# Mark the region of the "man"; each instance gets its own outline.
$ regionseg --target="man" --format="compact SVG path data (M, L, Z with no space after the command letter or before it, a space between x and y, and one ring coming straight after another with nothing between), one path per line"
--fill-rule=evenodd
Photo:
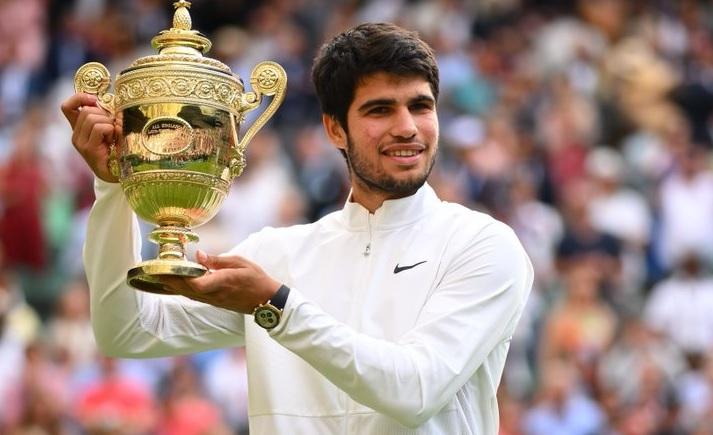
M249 237L226 256L198 255L198 260L212 272L192 280L175 279L171 284L178 292L199 302L138 292L125 285L125 271L139 260L140 241L136 220L120 189L106 170L107 143L114 133L115 126L88 95L74 95L62 107L74 130L73 142L97 175L97 199L91 213L84 256L92 297L93 323L99 346L106 354L127 357L148 357L194 352L216 347L245 345L248 359L250 432L257 434L496 434L498 425L496 393L512 334L532 284L532 266L512 230L488 216L439 200L426 182L438 149L438 71L432 50L414 34L389 24L363 24L339 35L322 47L314 63L313 79L322 108L324 129L336 148L344 154L350 171L352 192L344 208L312 224L279 229L267 228Z

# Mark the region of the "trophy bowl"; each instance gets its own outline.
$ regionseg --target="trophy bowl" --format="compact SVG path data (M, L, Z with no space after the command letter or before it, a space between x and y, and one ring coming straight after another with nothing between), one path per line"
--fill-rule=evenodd
M205 267L185 258L185 244L198 241L198 235L192 230L214 217L228 193L232 180L241 174L245 166L245 153L248 142L276 111L284 98L287 80L284 69L275 62L261 62L254 68L250 80L252 91L246 93L242 80L225 65L217 60L202 56L210 49L211 43L206 37L191 28L189 2L182 0L174 3L175 11L172 29L160 32L151 42L160 53L138 59L116 77L114 94L109 93L111 78L108 69L98 62L85 63L75 74L75 91L95 94L98 98L98 105L114 116L122 132L110 147L109 164L112 174L118 178L130 206L140 218L157 226L148 237L159 246L158 258L144 261L128 271L127 282L134 288L152 293L173 294L164 280L166 276L198 277L207 271ZM244 122L246 113L259 107L264 96L272 96L270 102L240 139L240 126Z

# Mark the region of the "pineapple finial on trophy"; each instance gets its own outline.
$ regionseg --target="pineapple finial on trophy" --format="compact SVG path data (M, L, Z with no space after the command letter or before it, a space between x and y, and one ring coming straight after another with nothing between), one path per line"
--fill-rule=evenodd
M177 54L190 55L200 57L209 51L212 45L209 39L196 30L192 30L192 20L188 10L192 4L188 1L184 0L180 0L173 3L175 9L172 27L168 30L161 31L157 36L152 39L152 46L158 50L160 54Z
M173 21L173 28L183 30L191 30L192 26L192 21L190 15L187 10L191 7L191 3L185 0L180 0L173 3L175 10Z

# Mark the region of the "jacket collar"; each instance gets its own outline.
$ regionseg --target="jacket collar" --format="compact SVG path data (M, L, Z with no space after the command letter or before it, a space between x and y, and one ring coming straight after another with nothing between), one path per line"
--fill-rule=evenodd
M366 230L369 226L372 230L381 229L390 229L410 224L420 219L437 205L440 201L429 184L425 183L415 194L407 197L391 200L387 200L372 214L360 204L351 201L352 194L351 192L341 212L341 220L348 229L357 231Z

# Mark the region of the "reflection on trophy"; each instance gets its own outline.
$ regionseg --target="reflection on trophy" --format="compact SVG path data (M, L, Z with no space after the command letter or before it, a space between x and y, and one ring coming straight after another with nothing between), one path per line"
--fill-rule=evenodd
M181 0L174 3L175 10L172 29L160 32L151 42L158 54L138 59L115 78L115 94L108 93L110 78L109 72L102 64L94 62L83 65L75 74L75 91L96 94L100 106L115 116L123 133L110 148L110 170L119 180L130 205L139 217L157 225L148 238L159 245L158 258L145 261L128 271L127 280L130 285L141 290L157 293L170 293L170 289L162 282L164 276L196 277L205 274L206 268L185 258L185 243L199 240L192 229L208 221L216 214L229 190L232 179L240 175L245 165L245 153L248 142L274 113L283 100L287 79L283 68L274 62L262 62L255 67L251 75L252 92L245 92L242 80L220 61L203 56L212 45L205 36L191 28L190 2ZM272 96L271 101L240 139L239 128L247 113L259 106L264 95Z

